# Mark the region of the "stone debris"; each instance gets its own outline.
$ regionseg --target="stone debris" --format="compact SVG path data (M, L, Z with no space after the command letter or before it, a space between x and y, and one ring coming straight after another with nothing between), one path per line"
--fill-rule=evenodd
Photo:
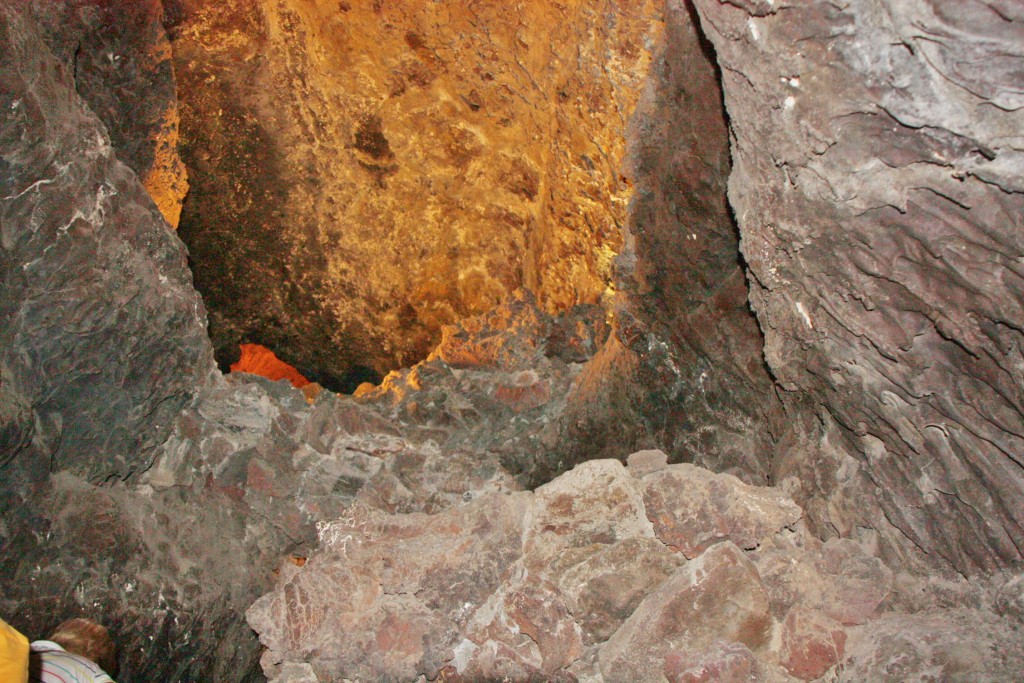
M756 487L687 464L663 465L652 472L605 460L585 462L533 492L491 493L433 514L397 514L353 504L341 519L321 524L319 548L303 567L287 566L274 587L250 608L246 616L266 647L263 668L273 683L338 682L347 680L542 681L809 681L836 674L843 680L894 680L880 667L899 659L890 640L876 635L875 629L908 628L901 641L913 654L901 670L907 675L963 665L979 680L994 680L1017 661L1015 654L983 664L978 658L965 662L967 644L1007 645L1021 636L995 630L1001 617L962 610L943 617L887 611L884 605L896 588L889 570L852 540L834 539L823 543L809 536L800 523L800 509L779 489ZM653 507L647 494L659 482L676 490L675 500L722 501L714 518L725 533L714 535L700 548L671 543L658 533L660 527L703 529L706 517L695 518L687 505ZM966 644L947 656L938 651L936 640L973 617L989 626L959 639ZM645 453L631 462L660 462L657 454Z

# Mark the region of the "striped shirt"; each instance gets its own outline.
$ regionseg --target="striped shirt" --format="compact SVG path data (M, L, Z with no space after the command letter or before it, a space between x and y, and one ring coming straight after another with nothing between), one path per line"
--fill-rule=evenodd
M31 643L29 683L113 683L112 679L98 666L87 658L67 652L60 646L53 642L44 640Z

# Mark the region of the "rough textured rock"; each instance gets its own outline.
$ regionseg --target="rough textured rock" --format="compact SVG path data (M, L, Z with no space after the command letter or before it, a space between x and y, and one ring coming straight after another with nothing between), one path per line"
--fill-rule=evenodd
M211 311L211 332L220 361L233 360L240 340L265 344L308 377L334 389L352 390L362 381L424 358L438 339L441 326L486 311L520 285L534 290L548 312L601 300L612 279L612 258L619 249L629 186L620 176L627 122L641 90L661 24L657 2L607 0L564 3L435 2L288 2L169 2L168 17L182 99L183 153L194 181L180 231L192 253L197 282Z
M616 337L584 373L569 402L563 445L566 462L578 462L598 451L602 457L621 457L623 445L630 450L653 447L664 449L674 462L693 462L719 472L731 469L750 482L767 483L778 410L773 385L762 358L762 337L748 304L744 270L738 258L738 233L725 193L730 170L728 135L717 66L711 52L692 19L688 2L665 2L665 30L629 130L628 171L636 186L624 230L623 252L616 260Z
M760 666L754 654L743 644L718 641L710 648L701 652L672 652L666 658L665 675L669 683L748 683L762 679Z
M840 624L820 613L795 608L787 615L782 627L782 643L780 655L782 666L795 678L808 681L818 679L842 659L844 654L847 634Z
M118 159L133 169L169 224L176 228L188 186L186 170L178 154L178 106L170 46L162 24L163 10L160 0L120 1L88 0L73 2L48 2L44 0L32 0L22 4L45 30L47 40L56 57L65 64L71 65L76 90L104 126Z
M686 464L645 476L643 493L646 509L659 539L691 559L721 540L728 540L746 550L755 549L762 540L799 521L803 511L781 491L750 486L727 474L717 475L696 466Z
M805 506L824 534L830 526L846 535L858 526L877 529L885 552L895 564L921 561L970 574L1019 562L1024 541L1024 496L1020 456L1024 426L1021 372L1021 218L1024 214L1024 98L1016 75L1024 52L1024 15L1016 3L931 0L748 2L695 1L704 30L718 51L734 143L730 198L742 232L742 250L750 270L752 302L765 333L765 357L781 387L795 435L773 468L773 482L790 478L799 503L815 497L825 504Z
M203 383L212 363L202 304L192 286L183 248L131 171L116 158L105 128L76 94L71 55L51 52L43 29L20 2L0 5L0 39L5 57L0 63L0 267L4 278L0 301L0 398L4 452L0 459L38 478L49 471L67 470L93 481L128 477L145 469L168 433L175 415Z
M410 515L397 519L353 509L349 518L321 526L321 552L299 570L292 568L276 592L260 599L247 613L268 651L263 658L264 670L271 676L280 661L307 658L320 681L362 678L377 680L412 680L421 672L437 673L459 641L458 632L506 575L510 566L519 556L526 503L523 497L487 496L469 506L434 516Z
M143 495L125 487L99 488L67 473L55 475L32 499L27 517L5 516L0 567L4 579L0 608L5 618L35 639L47 636L57 624L72 616L86 616L106 623L119 647L119 680L127 683L156 680L197 681L247 681L258 677L259 644L238 616L269 584L272 572L290 540L252 515L245 505L209 488L175 489Z
M989 614L972 610L950 610L943 612L887 616L851 634L847 649L847 656L842 666L838 681L894 680L913 682L935 681L994 683L1018 679L1024 668L1024 659L1020 645L1019 623L1002 622Z
M451 681L496 680L573 680L588 676L607 681L709 680L700 671L718 671L736 677L778 670L770 637L774 624L769 597L752 559L728 540L717 543L692 560L656 539L642 496L646 483L613 459L584 463L532 493L492 494L433 513L393 514L355 504L338 520L319 524L319 548L302 567L286 565L274 589L249 609L248 618L268 649L262 661L268 676L281 683L300 679L311 671L321 683L346 679L413 680L419 675ZM714 479L695 478L690 493L700 499L713 489ZM745 514L726 507L719 516L726 527L744 520ZM692 466L674 465L661 471L686 474ZM751 502L762 492L748 492Z
M365 306L400 325L437 325L450 310L485 310L521 279L540 292L541 305L518 291L490 312L448 328L430 359L345 399L327 392L308 402L285 382L211 376L201 313L180 250L134 176L132 145L151 145L173 95L153 3L0 3L0 613L34 637L70 615L95 616L110 624L122 645L122 680L261 681L256 638L243 621L244 609L272 646L262 659L277 683L337 680L1015 680L1021 670L1019 256L1020 90L1011 81L1022 16L1009 2L697 2L722 64L737 166L730 188L780 402L759 359L721 184L727 172L724 125L709 47L689 23L689 3L668 2L665 40L635 122L632 166L638 189L617 267L621 294L607 345L604 311L590 304L553 319L543 308L599 298L625 186L613 170L617 141L598 164L589 146L607 133L600 108L617 116L636 93L625 80L643 78L649 45L619 61L620 37L652 37L648 3L474 5L477 19L451 4L166 2L193 108L192 161L215 181L197 194L196 211L218 195L209 219L247 228L236 274L255 293L267 275L296 263L299 279L316 284L313 254L366 226L348 222L341 237L297 220L294 241L282 243L277 228L295 216L276 209L330 206L316 216L366 218L441 155L437 213L422 212L424 229L373 244L432 277L416 292L410 312L383 288ZM544 136L520 144L538 120L489 118L500 107L538 106L557 131L574 127L589 138L550 146ZM511 250L524 255L464 277L435 260L454 234L461 252L489 266ZM364 75L398 71L385 97L374 80L318 80L319 64L344 62ZM287 288L268 304L282 325L317 306ZM548 41L602 25L572 64ZM316 346L336 319L308 319L289 332ZM507 183L491 198L510 209L496 218L475 198L490 176ZM692 460L741 479L668 462L664 451L572 464L664 444L672 460ZM489 42L521 62L452 58ZM332 153L362 179L350 187L326 174ZM563 193L552 177L588 178L590 197ZM347 48L378 39L387 55L371 64ZM356 291L372 289L376 272L344 273ZM481 217L507 227L486 244ZM452 21L433 34L423 22L443 15ZM606 64L614 86L589 81Z
M561 316L551 317L540 310L528 290L518 290L487 314L470 318L443 329L442 341L428 359L410 368L390 373L378 387L365 387L357 392L358 398L404 429L416 441L432 440L444 450L455 452L478 451L497 456L500 465L526 487L536 487L572 466L560 445L565 423L573 417L566 411L567 397L590 353L601 345L609 331L598 306L577 306ZM621 447L615 455L622 457L625 448Z
M674 649L686 652L700 651L710 648L716 641L735 642L755 650L764 645L770 636L771 620L767 596L754 566L735 545L727 541L716 545L679 570L647 597L601 651L601 671L606 682L661 680L669 652Z

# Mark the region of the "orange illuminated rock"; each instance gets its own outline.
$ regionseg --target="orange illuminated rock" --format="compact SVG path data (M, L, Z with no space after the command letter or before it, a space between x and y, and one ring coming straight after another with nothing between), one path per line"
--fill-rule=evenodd
M192 186L179 230L190 251L197 284L211 313L210 331L219 359L230 358L242 339L259 337L303 367L314 368L329 388L352 392L364 379L355 366L370 368L378 375L423 359L440 340L442 327L488 311L520 286L532 289L542 310L551 313L606 299L632 189L621 174L628 122L652 65L651 51L663 31L661 3L642 0L507 3L503 0L368 2L189 0L169 20L181 108L181 146Z
M231 372L241 372L259 375L275 381L286 379L296 388L302 388L312 383L292 366L280 360L269 348L256 344L241 344L241 356L238 362L230 365Z

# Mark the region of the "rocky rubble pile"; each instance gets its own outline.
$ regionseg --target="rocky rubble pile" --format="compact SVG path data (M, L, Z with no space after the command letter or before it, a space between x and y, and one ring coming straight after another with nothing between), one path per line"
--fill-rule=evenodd
M857 543L843 538L820 542L802 531L800 508L778 488L748 486L729 474L718 475L689 464L669 465L660 450L633 453L626 468L616 460L588 461L533 492L491 493L435 514L393 514L361 504L350 505L339 519L320 525L320 549L301 567L286 563L274 589L251 606L247 617L267 647L261 664L273 683L426 680L465 681L811 681L829 674L832 680L1009 680L1024 664L1012 618L957 605L951 591L945 612L915 610L901 595L934 588L899 586L901 579Z
M1023 668L1020 625L1024 616L1024 581L925 582L890 570L878 559L872 533L822 542L804 528L803 512L782 489L756 486L689 464L670 464L660 450L634 452L626 466L616 460L588 461L531 492L522 483L552 469L567 400L583 359L602 339L603 323L585 310L557 320L546 316L522 292L491 313L450 329L432 358L350 398L323 391L312 405L290 384L241 374L212 383L178 419L160 457L137 485L98 490L69 475L56 476L34 500L34 517L4 529L9 546L21 549L0 566L16 579L0 604L38 615L75 612L100 603L125 647L121 669L167 680L252 680L258 648L241 616L244 611L266 648L260 662L273 683L429 680L589 681L1010 680ZM64 512L73 497L84 514Z

